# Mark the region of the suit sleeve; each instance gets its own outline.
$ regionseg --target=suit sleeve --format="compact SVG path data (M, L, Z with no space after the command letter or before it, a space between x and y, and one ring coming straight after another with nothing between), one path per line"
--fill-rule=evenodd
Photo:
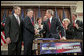
M66 34L73 35L74 33L74 29L73 24L69 24L68 27L67 31L66 29Z
M66 33L65 29L64 29L62 24L60 20L60 19L57 18L56 22L57 21L58 28L61 32L61 36L63 37L64 35L66 38Z
M5 30L4 28L5 32L5 38L10 37L10 18L9 15L6 19L5 24Z
M46 31L46 24L45 23L47 22L44 22L43 27L43 29L39 32L40 34Z
M83 28L81 27L80 26L78 30L75 26L75 30L77 30L79 32L83 32Z

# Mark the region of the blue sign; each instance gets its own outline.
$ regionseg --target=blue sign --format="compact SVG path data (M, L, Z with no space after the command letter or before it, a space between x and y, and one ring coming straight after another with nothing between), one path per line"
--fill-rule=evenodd
M80 52L78 53L82 52L81 49L81 43L79 42L50 42L46 43L40 43L40 54L50 54L63 53L77 53Z

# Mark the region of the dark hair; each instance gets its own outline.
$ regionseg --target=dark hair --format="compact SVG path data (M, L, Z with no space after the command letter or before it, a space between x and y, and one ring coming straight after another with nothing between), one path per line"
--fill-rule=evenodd
M82 21L78 20L77 19L76 24L78 24L78 26L81 26L82 25Z
M77 17L77 14L72 14L76 17Z
M39 17L38 16L37 21L40 19L41 19L43 18Z
M27 12L34 11L31 9L27 9L26 13Z

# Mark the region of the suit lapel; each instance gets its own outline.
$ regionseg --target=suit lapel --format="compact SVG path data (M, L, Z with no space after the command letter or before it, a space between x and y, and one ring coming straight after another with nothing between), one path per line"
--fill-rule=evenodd
M52 28L53 26L54 28L53 24L54 26L54 18L52 18L51 23L50 32Z
M15 24L19 26L18 22L14 15L13 16L14 20L13 18L14 22L15 22L17 23Z
M20 26L22 22L21 16L20 19Z
M49 32L49 23L48 25L49 18L47 21L47 26Z
M28 16L29 20L29 21L31 24L33 26L31 21L29 17Z

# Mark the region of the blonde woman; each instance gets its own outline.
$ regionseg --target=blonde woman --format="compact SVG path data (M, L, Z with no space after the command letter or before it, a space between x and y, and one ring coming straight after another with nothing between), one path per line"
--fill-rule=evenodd
M66 33L66 38L69 39L73 39L75 35L74 32L74 28L72 24L71 26L70 20L67 18L65 18L62 22L63 24L64 29L65 27Z

